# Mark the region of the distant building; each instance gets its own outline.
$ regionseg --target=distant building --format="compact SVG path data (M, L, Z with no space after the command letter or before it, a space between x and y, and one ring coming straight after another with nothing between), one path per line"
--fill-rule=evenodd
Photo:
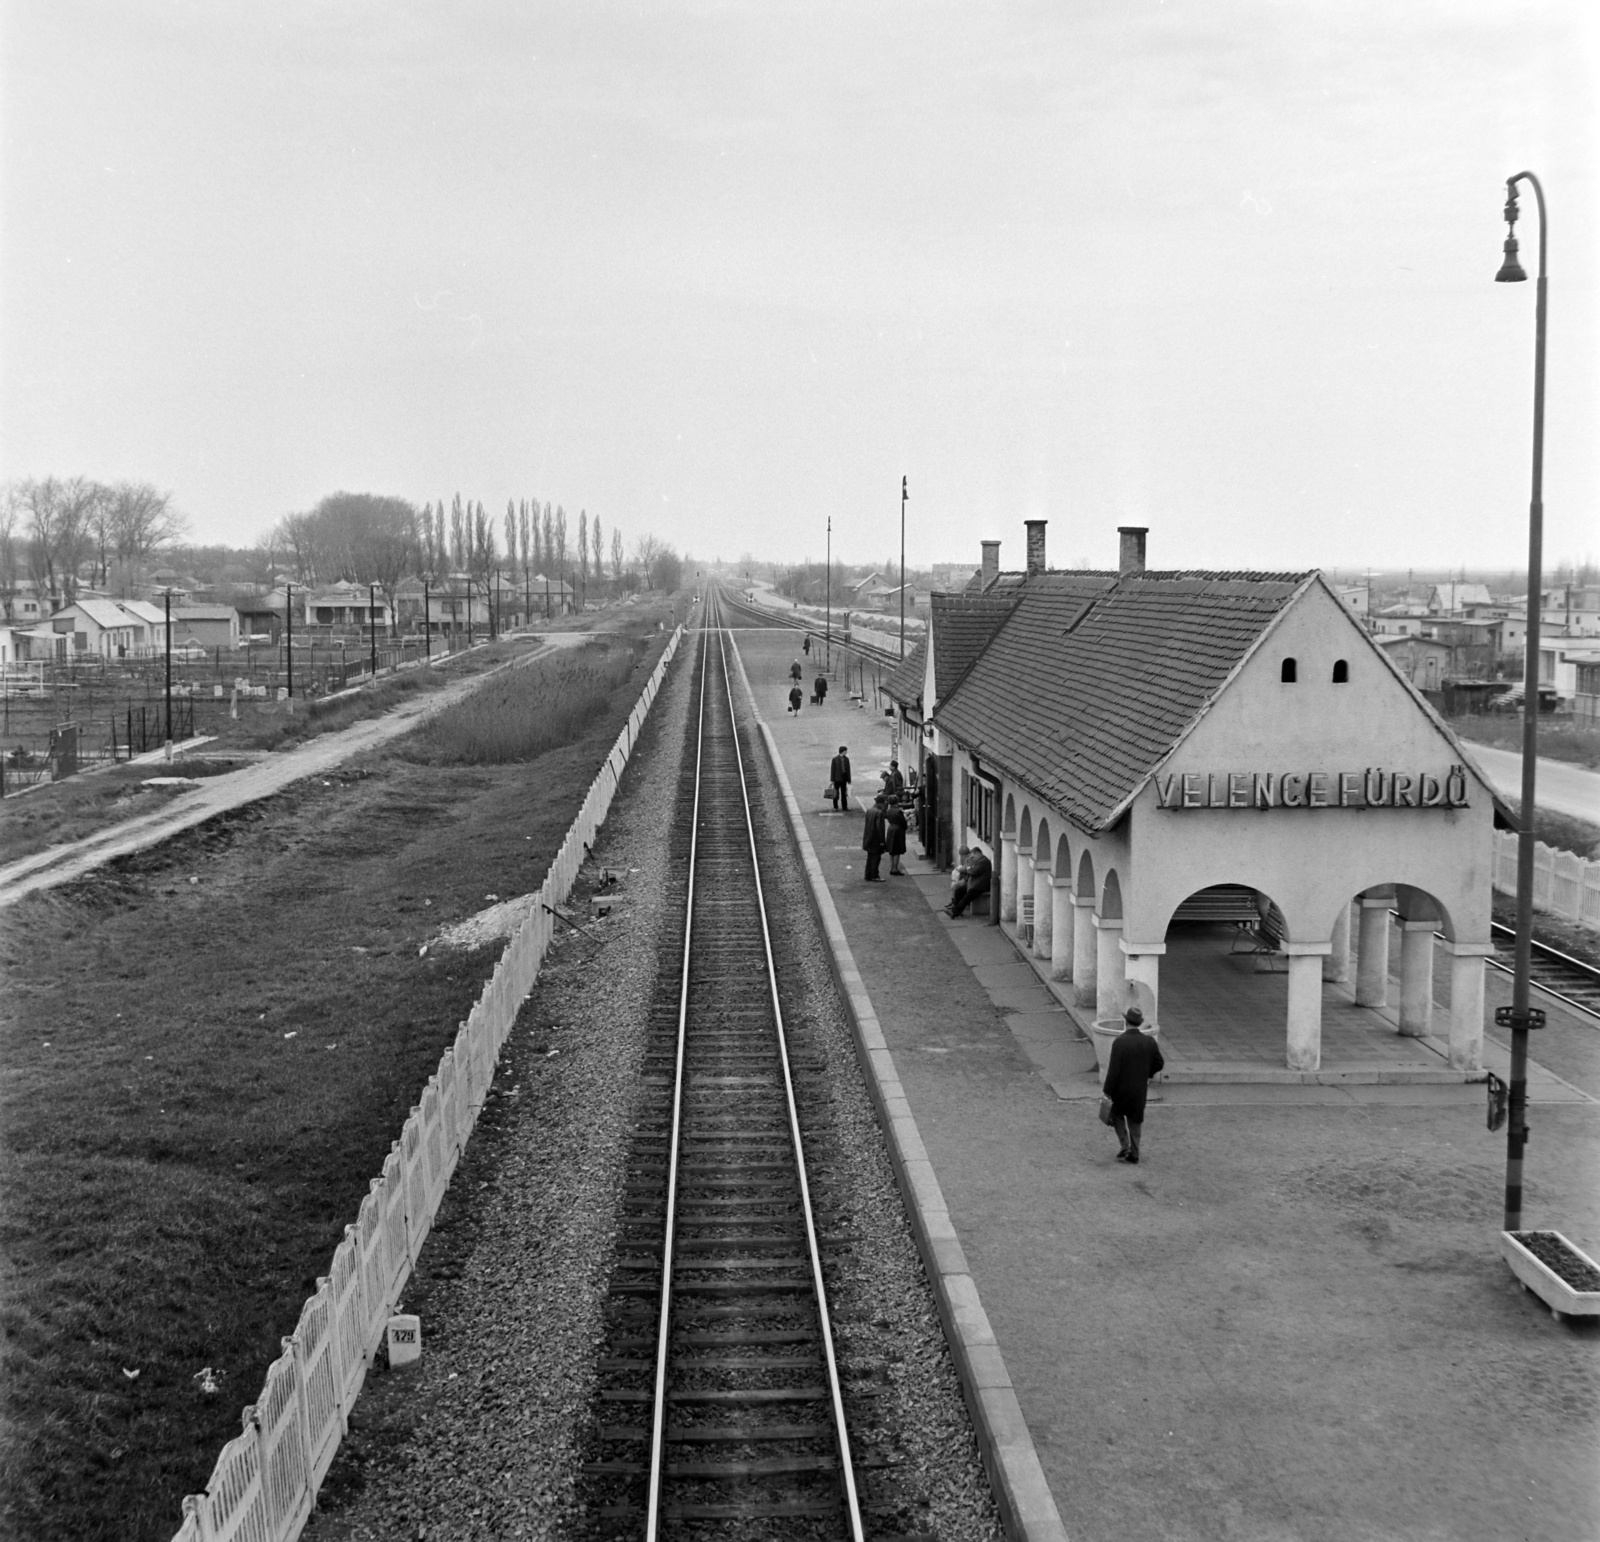
M1463 613L1467 605L1485 605L1493 603L1487 584L1458 582L1433 585L1426 604L1427 612L1431 615L1457 615Z
M1404 678L1423 691L1440 691L1446 679L1453 672L1455 650L1448 644L1418 635L1378 635L1374 640Z
M1576 715L1576 699L1579 689L1579 667L1600 665L1600 644L1593 639L1563 638L1546 639L1541 637L1539 649L1539 679L1541 686L1554 686L1561 703L1571 705Z
M1545 625L1560 625L1568 636L1600 636L1600 587L1567 585L1542 590L1541 617Z
M207 648L237 648L240 640L240 618L234 607L221 605L194 605L180 606L173 604L172 613L174 648L193 641Z
M314 591L304 602L306 616L311 625L364 629L375 622L379 626L387 627L390 613L387 600L376 586L340 581L330 586Z
M50 627L53 632L72 638L66 648L75 655L92 654L106 659L126 657L136 649L145 625L111 600L85 597L51 615Z
M1334 590L1338 597L1353 613L1364 617L1368 615L1370 610L1370 586L1364 584L1356 586L1340 586Z
M1574 718L1582 725L1591 728L1600 727L1600 660L1575 662L1575 692L1573 700Z

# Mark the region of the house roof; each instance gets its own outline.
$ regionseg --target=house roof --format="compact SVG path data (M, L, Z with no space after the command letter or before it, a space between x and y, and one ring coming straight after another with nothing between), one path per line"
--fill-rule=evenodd
M151 602L139 600L128 600L119 602L122 609L137 620L150 625L164 623L165 615L163 608Z
M927 643L924 639L917 644L904 660L899 662L880 683L879 690L889 696L891 700L904 706L920 706L925 674Z
M99 598L80 598L70 609L74 609L103 629L125 629L134 623L120 605L110 600Z
M934 646L934 692L936 701L943 701L967 669L983 650L1016 602L1016 594L1009 592L998 596L935 593L930 598L930 632Z
M1106 829L1181 738L1292 599L1315 579L1314 573L1148 571L1111 579L1103 591L1088 598L1065 585L1033 580L947 700L941 697L935 720L964 746L995 761L1050 800L1086 832ZM1083 574L1060 574L1042 579L1086 578Z
M190 621L199 620L222 620L237 619L237 613L234 607L228 605L208 604L173 607L173 618Z

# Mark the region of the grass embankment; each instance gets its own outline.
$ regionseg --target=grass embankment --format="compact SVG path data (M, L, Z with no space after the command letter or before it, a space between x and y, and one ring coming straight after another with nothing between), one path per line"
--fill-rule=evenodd
M535 888L613 737L665 637L612 644L628 678L591 697L570 741L522 763L462 765L448 742L415 758L373 757L297 786L71 887L32 897L7 911L0 951L6 983L0 1029L0 1277L5 1281L0 1376L0 1533L39 1539L167 1539L179 1524L181 1495L200 1488L331 1254L429 1075L491 970L499 946L453 955L420 945L487 902ZM508 677L534 699L569 661L555 654ZM214 1397L195 1378L208 1366L223 1375Z
M1600 769L1600 730L1581 726L1571 721L1557 721L1542 716L1538 728L1538 753L1541 757L1570 762L1592 769ZM1521 714L1470 714L1449 719L1451 727L1462 739L1517 753L1521 753L1523 725Z
M121 821L147 813L182 790L144 786L152 778L170 775L201 777L233 771L274 750L282 750L387 713L403 703L480 673L533 646L531 642L514 641L485 647L432 668L410 670L355 691L321 701L271 702L241 702L239 720L223 719L220 734L196 754L178 757L170 766L160 762L107 767L0 801L0 858L11 860L91 835Z

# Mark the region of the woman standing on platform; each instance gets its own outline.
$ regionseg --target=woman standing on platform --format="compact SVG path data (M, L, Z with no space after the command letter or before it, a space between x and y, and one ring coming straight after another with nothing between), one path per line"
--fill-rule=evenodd
M898 801L890 801L885 812L886 834L885 850L890 859L890 874L897 876L906 876L900 860L906 849L907 822L905 812Z

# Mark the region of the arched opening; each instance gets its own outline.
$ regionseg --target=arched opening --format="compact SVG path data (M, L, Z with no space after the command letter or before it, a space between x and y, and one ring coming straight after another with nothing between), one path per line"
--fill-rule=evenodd
M1339 684L1348 683L1349 677L1349 668L1348 661L1344 659L1339 659L1334 662L1332 670L1332 683Z
M1005 800L1001 830L1002 834L1014 833L1016 826L1015 802L1013 795L1008 793Z
M1295 683L1297 679L1297 663L1295 658L1289 657L1282 660L1280 672L1280 680L1284 683Z
M1052 842L1047 818L1040 817L1031 851L1033 862L1033 910L1034 928L1032 952L1040 959L1053 959L1054 940L1057 904L1054 877L1051 870Z
M1120 921L1123 916L1120 882L1114 869L1107 872L1102 889L1099 913L1103 919Z
M1087 848L1080 854L1074 885L1073 949L1071 971L1074 1004L1089 1008L1095 1005L1097 993L1098 955L1096 919L1094 913L1097 897L1095 868L1091 852Z
M1032 810L1024 803L1021 813L1013 852L1015 869L1014 891L1004 919L1016 921L1018 938L1027 947L1031 947L1035 931L1035 886Z
M1016 808L1014 795L1006 793L1000 834L1002 843L1007 836L1012 838L1011 846L1003 849L998 843L996 851L999 886L1000 920L1005 923L1015 924L1017 920L1018 878L1018 863L1016 853Z

